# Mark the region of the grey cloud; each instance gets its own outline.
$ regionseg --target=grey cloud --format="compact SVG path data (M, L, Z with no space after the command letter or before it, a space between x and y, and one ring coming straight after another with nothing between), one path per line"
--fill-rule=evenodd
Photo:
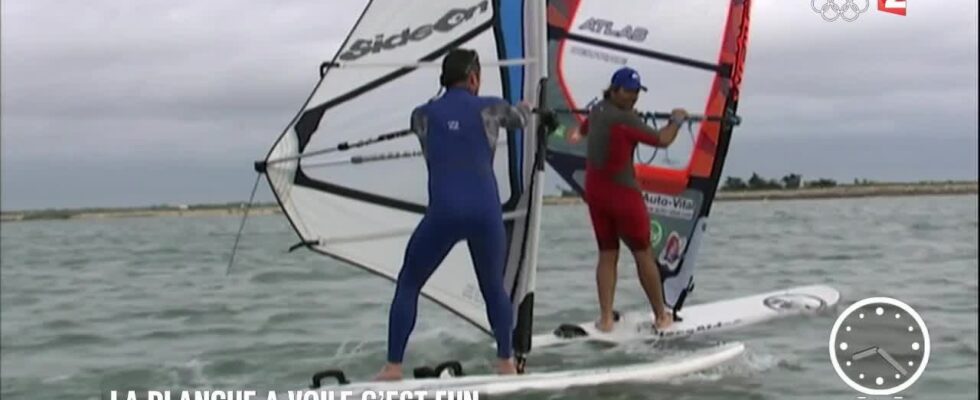
M960 136L934 137L927 135L907 135L899 137L892 135L866 135L842 138L838 136L825 135L811 137L804 141L791 136L757 137L738 138L732 142L723 175L747 178L754 172L768 178L778 178L790 173L801 173L805 179L829 178L848 183L854 178L899 181L961 179L976 179L978 174L977 136ZM943 149L939 153L930 149Z
M2 2L2 197L4 209L46 205L153 204L160 196L183 197L190 201L224 201L240 199L251 183L250 161L262 157L316 85L318 64L333 55L366 2L362 0L299 1L142 1L138 2L15 0ZM907 18L879 13L872 8L853 23L826 23L810 10L808 1L755 2L740 112L746 120L736 133L728 168L736 175L753 170L775 175L796 168L807 174L873 177L976 175L977 89L977 3L966 0L939 2L913 1ZM657 21L678 26L677 34L684 32L685 20ZM146 179L161 183L151 188L140 184ZM861 151L880 153L872 158L858 155ZM779 161L777 154L789 155L793 161ZM74 186L55 183L68 179ZM52 182L39 187L31 182Z
M79 146L100 147L103 152L158 135L183 140L189 150L203 142L216 145L235 137L236 128L246 122L267 133L280 131L316 82L318 62L331 57L363 2L326 2L317 4L269 2L251 2L246 8L235 2L143 3L58 3L41 1L15 3L4 11L4 122L8 145L35 151L54 151ZM23 130L16 128L40 125L47 129ZM195 127L208 127L209 135L200 134ZM185 140L189 134L198 137L195 141Z

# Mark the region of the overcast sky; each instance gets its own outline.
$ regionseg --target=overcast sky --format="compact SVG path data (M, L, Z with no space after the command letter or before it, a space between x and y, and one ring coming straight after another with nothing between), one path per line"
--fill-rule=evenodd
M186 0L102 1L6 0L2 2L2 143L2 209L8 210L56 207L125 206L246 200L253 180L252 161L262 157L316 85L318 63L331 57L365 4L357 0L308 0L198 1ZM744 177L755 171L774 178L793 171L810 178L906 180L977 178L978 81L977 2L969 0L941 1L910 0L907 17L877 12L874 4L854 22L824 22L805 0L771 0L754 2L749 49L739 111L745 122L736 131L725 173ZM261 200L272 199L263 184ZM685 24L681 21L656 21L660 24ZM560 184L553 173L549 186Z

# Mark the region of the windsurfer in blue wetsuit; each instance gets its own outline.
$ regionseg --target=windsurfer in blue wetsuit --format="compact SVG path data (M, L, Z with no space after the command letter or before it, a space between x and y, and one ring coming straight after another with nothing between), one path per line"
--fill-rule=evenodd
M407 341L415 325L418 297L423 286L454 245L465 240L469 248L490 324L497 344L497 371L501 374L515 374L516 370L512 355L512 333L514 317L510 300L503 283L503 270L505 262L506 240L497 183L493 169L493 160L499 128L523 128L531 115L531 108L525 102L516 108L501 98L479 96L480 68L477 52L471 50L453 49L443 60L440 82L447 91L440 97L416 108L411 114L411 128L418 136L427 165L429 202L427 210L408 243L390 312L387 363L377 376L376 380L399 380L403 375L401 366Z

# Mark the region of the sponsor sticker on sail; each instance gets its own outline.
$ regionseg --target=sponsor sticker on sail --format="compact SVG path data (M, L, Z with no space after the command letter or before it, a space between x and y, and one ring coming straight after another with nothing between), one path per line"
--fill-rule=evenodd
M659 263L667 267L668 270L675 271L680 261L685 244L685 240L676 232L671 232L664 247L659 255L658 259Z
M649 193L644 193L644 198L649 214L673 218L689 220L693 219L695 212L695 202L688 198Z

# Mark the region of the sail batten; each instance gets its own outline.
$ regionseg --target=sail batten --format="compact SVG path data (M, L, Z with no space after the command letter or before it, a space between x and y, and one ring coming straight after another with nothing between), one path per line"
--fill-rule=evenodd
M613 42L597 39L582 35L571 33L563 28L553 25L549 25L549 37L564 40L570 40L575 42L593 45L602 48L659 60L716 72L724 72L723 66L708 62L693 59L674 54L665 53L652 50L639 48Z
M432 60L428 61L398 62L377 63L365 62L341 63L332 63L328 62L323 64L324 67L335 68L388 68L392 67L409 68L437 68L441 67L441 60ZM504 60L489 62L481 62L481 67L496 67L509 66L530 65L539 61L532 58L519 58L517 59Z

